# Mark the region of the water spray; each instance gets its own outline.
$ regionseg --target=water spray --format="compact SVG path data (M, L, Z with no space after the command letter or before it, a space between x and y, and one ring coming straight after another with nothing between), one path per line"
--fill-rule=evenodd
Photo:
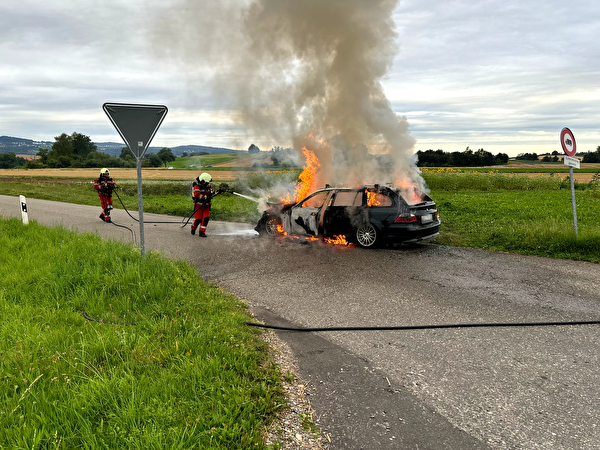
M258 203L260 203L260 199L258 199L248 196L235 192L233 192L233 194L241 197L252 201Z

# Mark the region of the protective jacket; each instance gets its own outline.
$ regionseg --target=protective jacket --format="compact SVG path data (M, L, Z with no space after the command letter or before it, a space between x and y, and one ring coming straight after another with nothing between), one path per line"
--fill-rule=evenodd
M199 204L203 206L211 206L212 202L212 198L215 193L214 189L210 185L206 183L198 183L194 180L192 188L192 195L194 203Z
M94 180L94 188L101 194L108 196L112 196L112 191L116 188L116 184L112 178L103 176L98 177L100 178Z

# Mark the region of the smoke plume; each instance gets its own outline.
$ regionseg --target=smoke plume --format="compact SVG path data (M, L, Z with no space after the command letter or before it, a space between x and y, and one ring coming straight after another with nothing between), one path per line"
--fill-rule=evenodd
M399 0L182 0L162 13L155 26L154 44L158 55L181 64L190 81L190 92L199 92L208 89L218 100L220 109L234 110L253 138L266 138L277 145L292 146L301 155L304 147L318 156L320 186L326 183L384 183L407 177L421 184L413 150L415 141L410 134L407 119L394 113L381 85L381 80L391 67L398 48L392 14Z

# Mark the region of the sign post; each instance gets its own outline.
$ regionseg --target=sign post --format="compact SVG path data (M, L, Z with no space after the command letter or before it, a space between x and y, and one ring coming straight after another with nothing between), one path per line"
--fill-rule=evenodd
M565 127L561 130L560 137L561 146L566 155L563 160L564 164L569 166L570 181L572 205L572 209L574 225L575 236L578 237L578 232L576 208L573 167L580 168L580 160L574 157L576 150L576 142L573 134L570 129Z
M125 104L121 103L103 103L103 109L127 146L136 158L137 164L137 183L141 255L145 256L144 230L143 223L142 178L141 171L141 161L153 138L165 117L168 111L166 106L158 105Z

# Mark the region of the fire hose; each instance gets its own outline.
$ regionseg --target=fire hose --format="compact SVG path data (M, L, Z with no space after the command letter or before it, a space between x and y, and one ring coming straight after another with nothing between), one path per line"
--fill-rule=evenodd
M117 191L116 190L114 191L121 204L126 212L134 221L139 222L139 219L133 217L125 206ZM160 221L156 222L144 222L147 223L179 223L181 222L163 221ZM184 226L186 225L182 225L182 227Z
M166 224L173 223L180 223L183 229L189 222L191 218L194 214L196 212L196 208L194 207L190 214L184 217L181 222L165 221L145 221L145 223L168 223ZM139 219L133 217L125 206L122 200L116 191L114 191L122 206L125 211L134 221L139 222ZM213 198L219 195L225 191L217 191L217 193L211 197Z
M341 326L331 327L291 327L279 326L249 322L245 322L248 326L274 330L300 332L319 332L342 331L386 331L409 330L441 329L462 328L480 328L503 327L528 327L551 326L600 325L600 320L594 321L568 321L546 322L519 322L497 323L474 323L452 324L416 325L394 326L353 326L345 327Z

